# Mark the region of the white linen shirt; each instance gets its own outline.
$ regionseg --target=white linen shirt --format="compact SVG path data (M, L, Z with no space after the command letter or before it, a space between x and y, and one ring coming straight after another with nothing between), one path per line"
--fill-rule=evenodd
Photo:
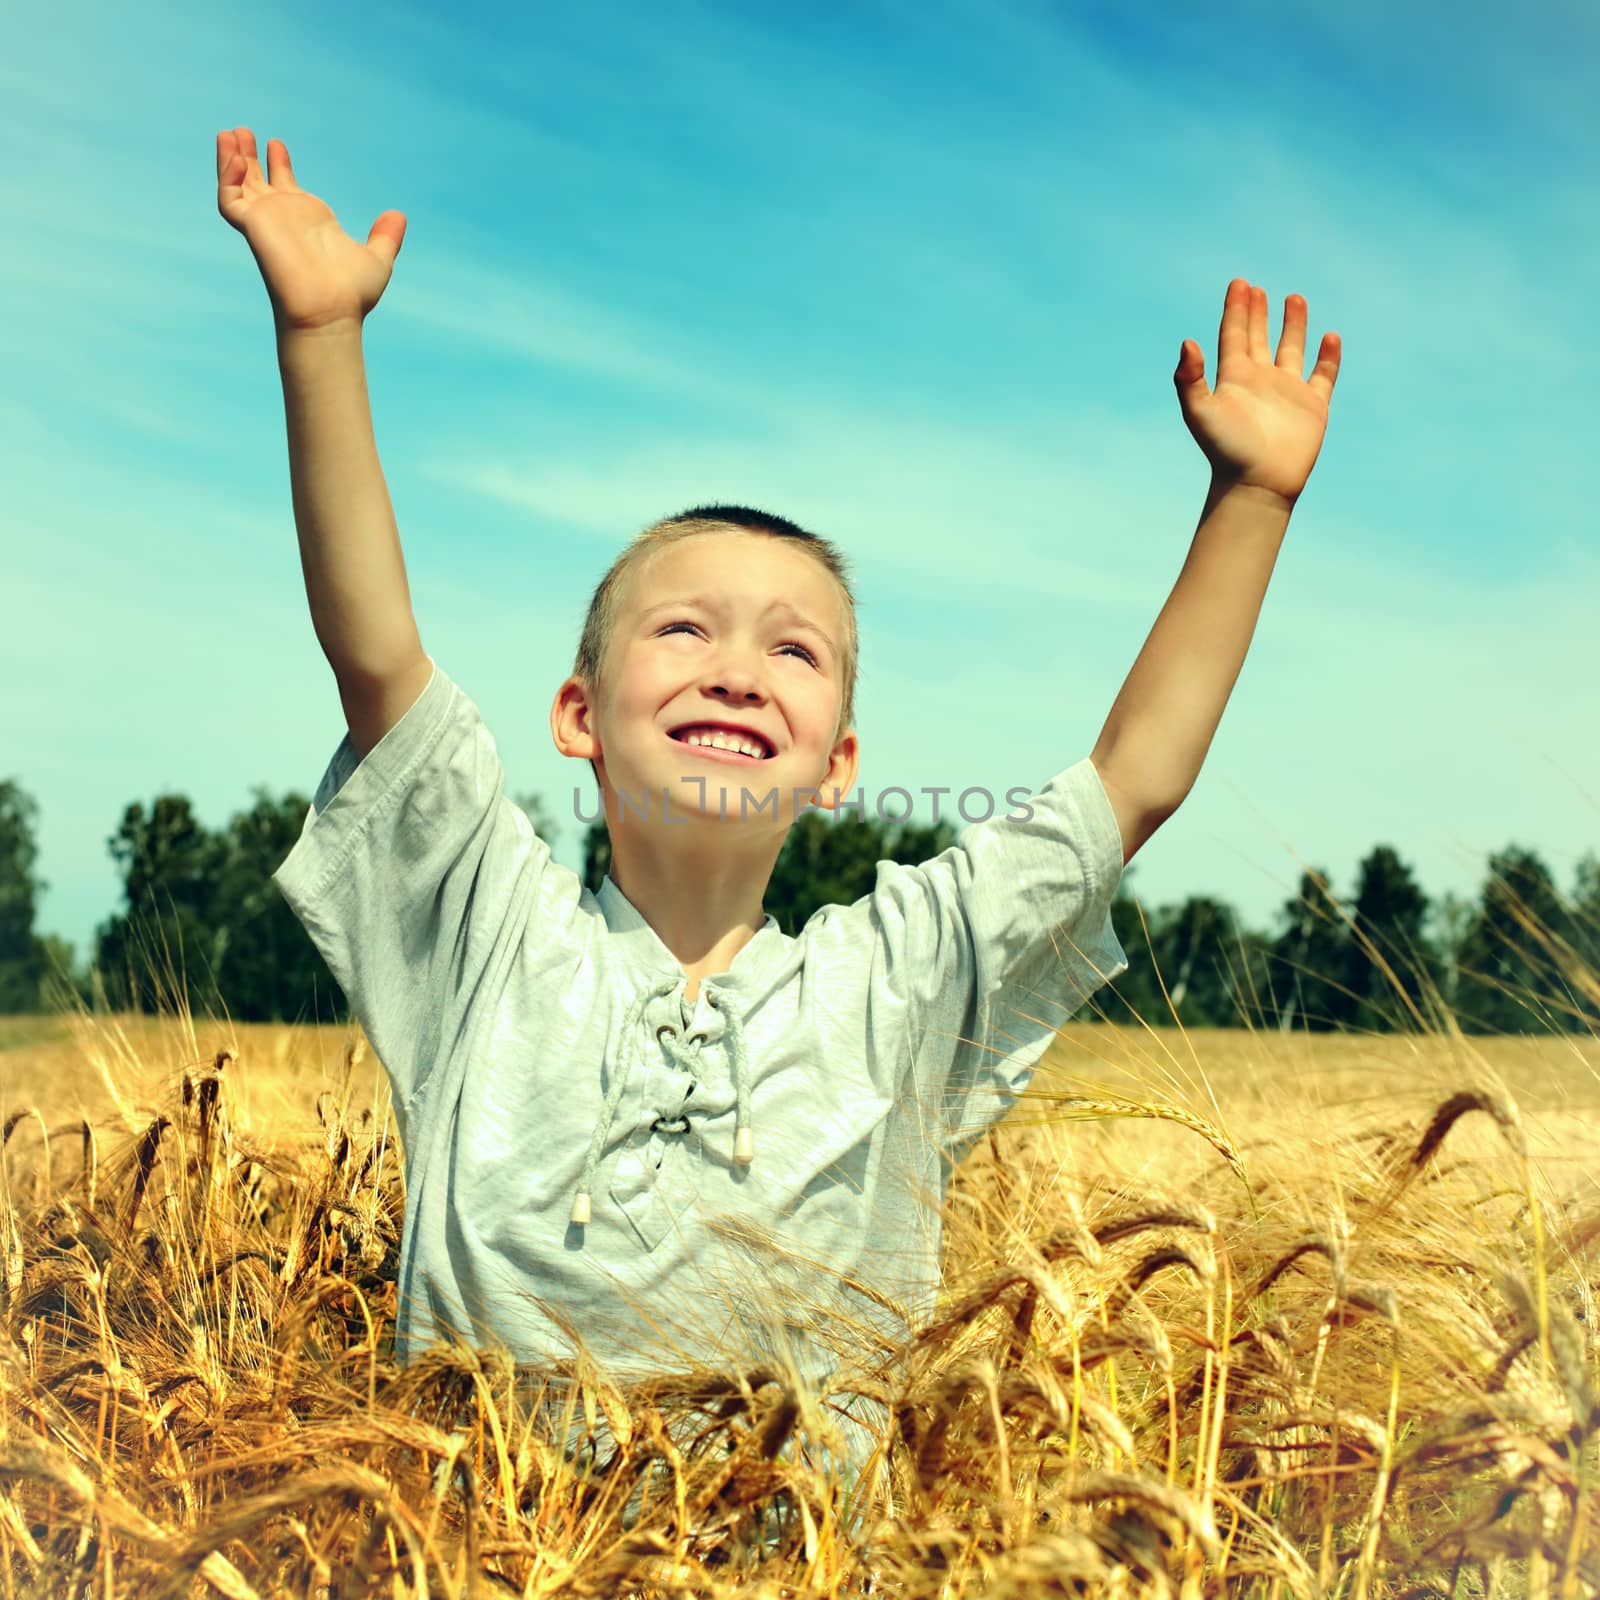
M387 1072L405 1157L406 1208L399 1276L397 1356L410 1361L441 1326L504 1342L519 1363L572 1359L572 1333L618 1378L726 1355L790 1353L814 1379L832 1370L842 1347L902 1335L933 1311L939 1281L940 1205L953 1162L1008 1109L1062 1022L1128 965L1108 913L1123 868L1120 829L1092 761L1079 760L1010 813L967 827L957 844L920 866L878 862L875 887L852 905L822 907L793 938L770 916L725 973L705 977L691 1005L682 966L609 877L591 894L506 797L497 749L472 700L437 665L425 691L362 762L344 737L319 783L300 837L273 878L327 962ZM726 1017L706 1001L710 989L737 1011L747 1055L754 1163L734 1165L735 1096L725 1045ZM580 1173L607 1091L626 1060L629 1077L599 1163L587 1226L568 1222ZM695 1054L692 1074L670 1061L662 1037Z

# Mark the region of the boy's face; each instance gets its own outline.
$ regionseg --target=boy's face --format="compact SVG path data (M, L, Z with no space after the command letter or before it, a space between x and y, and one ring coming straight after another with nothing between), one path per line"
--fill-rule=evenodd
M818 803L831 809L835 787L848 799L857 767L854 731L834 739L843 696L844 600L831 576L816 560L769 536L731 532L696 535L665 547L633 572L608 649L601 700L595 705L570 678L558 695L551 722L562 753L594 759L604 788L625 796L634 820L647 794L650 819L658 818L664 789L674 815L740 822L742 818L787 827L810 797L793 791L819 789ZM724 724L756 734L766 753L761 759L685 743L675 735L702 724Z

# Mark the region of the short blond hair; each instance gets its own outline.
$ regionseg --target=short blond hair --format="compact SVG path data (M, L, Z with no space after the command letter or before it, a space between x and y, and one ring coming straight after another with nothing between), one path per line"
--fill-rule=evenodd
M858 649L855 603L845 557L831 542L783 518L746 507L719 505L697 507L645 527L621 552L593 592L572 670L596 696L603 692L603 665L620 612L628 578L637 567L666 546L696 535L738 531L792 540L830 574L842 595L845 637L840 641L842 694L835 740L853 725Z

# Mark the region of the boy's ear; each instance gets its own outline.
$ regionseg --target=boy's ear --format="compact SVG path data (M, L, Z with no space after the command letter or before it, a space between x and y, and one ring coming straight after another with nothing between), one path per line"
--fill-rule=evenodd
M582 679L574 675L567 678L559 688L553 701L550 718L552 735L557 749L565 756L592 760L599 752L599 742L592 725L592 712L589 693Z
M859 767L859 743L854 730L847 730L833 746L827 768L817 787L819 794L817 804L821 809L834 810L837 803L848 802L853 791Z

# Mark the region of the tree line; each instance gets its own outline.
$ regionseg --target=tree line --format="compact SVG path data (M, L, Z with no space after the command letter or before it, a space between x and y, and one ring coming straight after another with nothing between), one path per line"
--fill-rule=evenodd
M1571 894L1563 896L1537 852L1514 844L1491 856L1476 900L1428 897L1394 848L1380 843L1359 864L1352 893L1340 895L1325 867L1308 868L1270 930L1247 929L1227 902L1204 895L1151 909L1133 894L1137 866L1125 870L1111 914L1131 966L1080 1015L1157 1025L1274 1027L1286 1030L1386 1032L1439 1027L1447 1010L1468 1033L1539 1034L1592 1031L1600 1022L1600 862L1591 851L1579 863ZM313 944L270 879L301 833L310 800L296 791L275 798L261 786L221 830L208 830L180 792L128 805L106 845L121 875L123 906L99 926L81 964L68 941L33 931L38 897L48 885L35 877L37 804L15 780L0 780L0 1013L55 1011L77 1000L93 1010L161 1012L183 1003L197 1016L229 1016L241 1021L348 1021L348 1005ZM872 890L879 860L922 863L955 843L959 831L948 820L929 825L810 813L797 820L776 863L764 906L792 936L821 905L851 903ZM583 880L596 890L610 863L604 823L595 821L583 834ZM547 842L560 831L536 794L514 799Z

